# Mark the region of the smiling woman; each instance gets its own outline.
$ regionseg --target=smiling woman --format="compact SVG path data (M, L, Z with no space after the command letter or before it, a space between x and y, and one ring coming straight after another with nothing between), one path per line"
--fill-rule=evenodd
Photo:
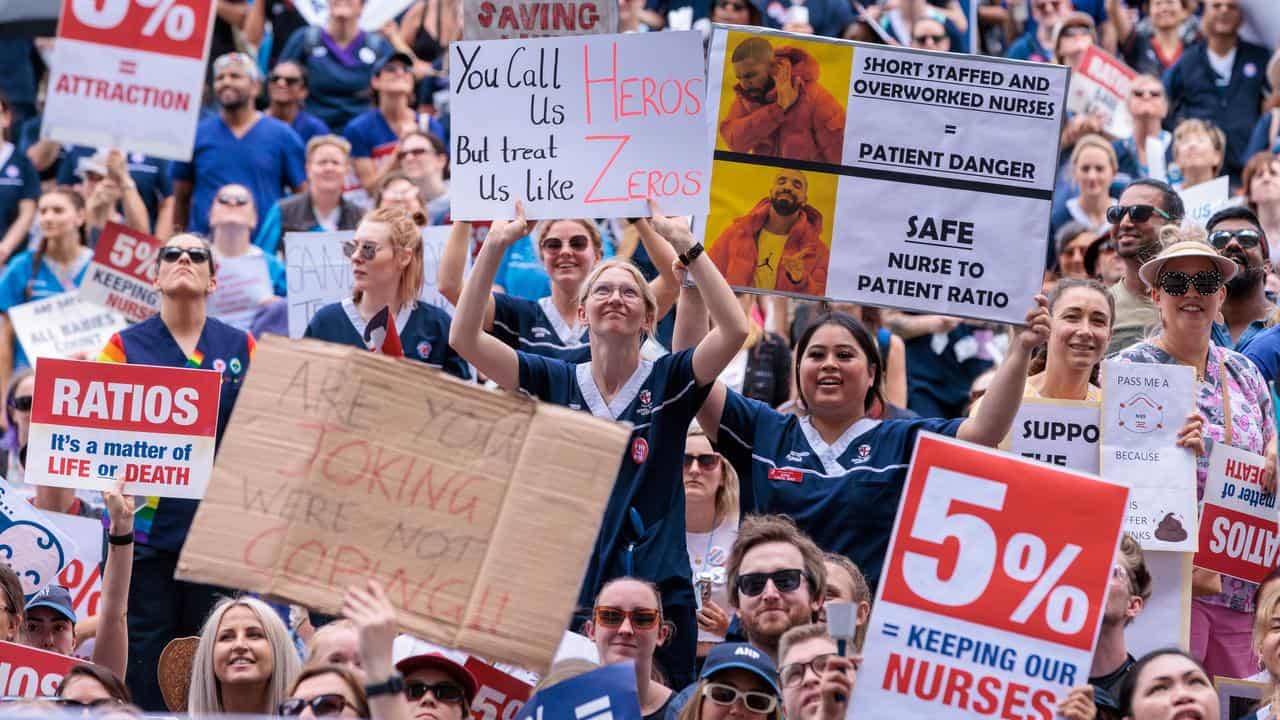
M194 716L218 713L249 713L263 715L272 714L286 695L286 691L300 671L300 661L290 639L288 630L273 609L258 599L246 598L222 600L210 614L201 633L193 664L188 711Z

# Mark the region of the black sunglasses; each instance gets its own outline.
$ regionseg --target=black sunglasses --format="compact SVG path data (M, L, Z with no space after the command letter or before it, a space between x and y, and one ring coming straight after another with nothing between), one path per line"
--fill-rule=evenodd
M175 263L179 261L183 255L187 255L193 263L200 264L209 262L211 258L209 251L202 247L191 247L165 246L159 250L158 256L161 262L166 263Z
M251 200L247 195L233 194L220 194L216 196L216 201L221 204L237 207L247 205Z
M944 34L922 34L914 37L915 42L923 44L927 42L931 44L943 44L948 38L948 36Z
M689 469L696 461L702 470L711 470L718 466L721 457L713 453L699 454L693 454L685 453L683 457L684 464L684 468Z
M31 395L23 395L19 396L11 396L8 405L15 410L22 412L28 412L32 409L33 399Z
M294 698L286 699L278 705L278 714L282 716L298 716L309 706L317 717L331 716L340 714L350 703L341 694L332 693L320 695L310 699L302 698Z
M1157 207L1145 204L1138 204L1134 205L1113 205L1106 210L1106 220L1113 225L1118 225L1127 214L1136 225L1147 222L1153 215L1157 215L1167 222L1173 220L1169 214Z
M1192 275L1184 272L1174 271L1163 273L1159 276L1158 284L1162 291L1171 296L1181 296L1186 294L1192 285L1200 295L1207 296L1216 293L1221 287L1223 282L1221 273L1216 270L1211 271L1200 271Z
M1215 230L1208 235L1208 241L1215 248L1219 250L1224 249L1234 237L1242 249L1257 247L1262 242L1262 235L1259 231L1251 229L1225 230Z
M776 589L780 592L790 592L799 588L805 577L804 571L799 569L787 569L766 573L749 573L738 576L737 581L737 589L743 596L754 597L763 593L768 582L772 581Z
M437 701L454 704L461 702L464 696L464 690L456 684L449 682L430 684L419 682L412 682L405 685L405 695L412 702L417 702L430 691Z
M569 248L577 253L586 250L590 245L590 239L585 235L574 235L567 239L567 241L560 238L552 237L544 238L541 244L542 250L549 252L560 252L567 242Z
M284 76L273 74L268 77L269 83L277 83L282 82L290 87L299 86L302 82L302 77L296 77Z

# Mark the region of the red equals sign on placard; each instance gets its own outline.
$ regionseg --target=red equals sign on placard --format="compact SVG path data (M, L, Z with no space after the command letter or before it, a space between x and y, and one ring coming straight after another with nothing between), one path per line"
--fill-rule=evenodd
M118 69L119 73L125 75L134 75L137 69L136 62L131 60L121 60Z

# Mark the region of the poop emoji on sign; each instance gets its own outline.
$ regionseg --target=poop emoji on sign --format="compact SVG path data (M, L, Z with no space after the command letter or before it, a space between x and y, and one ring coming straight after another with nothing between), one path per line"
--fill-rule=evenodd
M1180 542L1186 540L1188 536L1179 519L1172 513L1168 513L1159 523L1157 528L1154 534L1156 539L1165 542Z

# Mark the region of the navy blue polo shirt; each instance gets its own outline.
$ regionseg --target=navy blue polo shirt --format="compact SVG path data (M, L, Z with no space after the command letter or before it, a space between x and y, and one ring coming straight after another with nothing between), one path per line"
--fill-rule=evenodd
M309 93L305 105L306 110L316 116L331 129L343 128L353 117L373 106L370 83L373 73L373 67L380 58L390 55L393 51L389 42L378 33L362 33L353 41L352 54L355 61L349 65L341 61L323 41L324 31L319 28L302 27L292 33L280 53L277 62L290 59L307 68Z
M40 179L34 167L25 154L12 144L0 143L0 157L7 155L0 166L0 235L3 235L16 220L19 212L19 203L23 200L38 200L40 193Z
M446 312L435 306L416 301L411 311L407 308L398 313L396 320L397 331L406 357L441 369L450 374L465 380L471 378L469 366L448 344L450 318ZM305 337L362 348L366 347L363 338L367 323L359 314L353 301L349 298L323 307L312 317L304 333Z
M1180 59L1165 73L1163 78L1170 104L1170 113L1165 122L1166 128L1173 129L1183 119L1196 118L1213 121L1227 136L1225 167L1237 179L1246 159L1243 155L1261 112L1261 102L1270 90L1266 75L1266 68L1270 58L1269 52L1262 47L1242 41L1238 43L1230 78L1220 78L1209 63L1207 43L1201 41L1185 49Z

